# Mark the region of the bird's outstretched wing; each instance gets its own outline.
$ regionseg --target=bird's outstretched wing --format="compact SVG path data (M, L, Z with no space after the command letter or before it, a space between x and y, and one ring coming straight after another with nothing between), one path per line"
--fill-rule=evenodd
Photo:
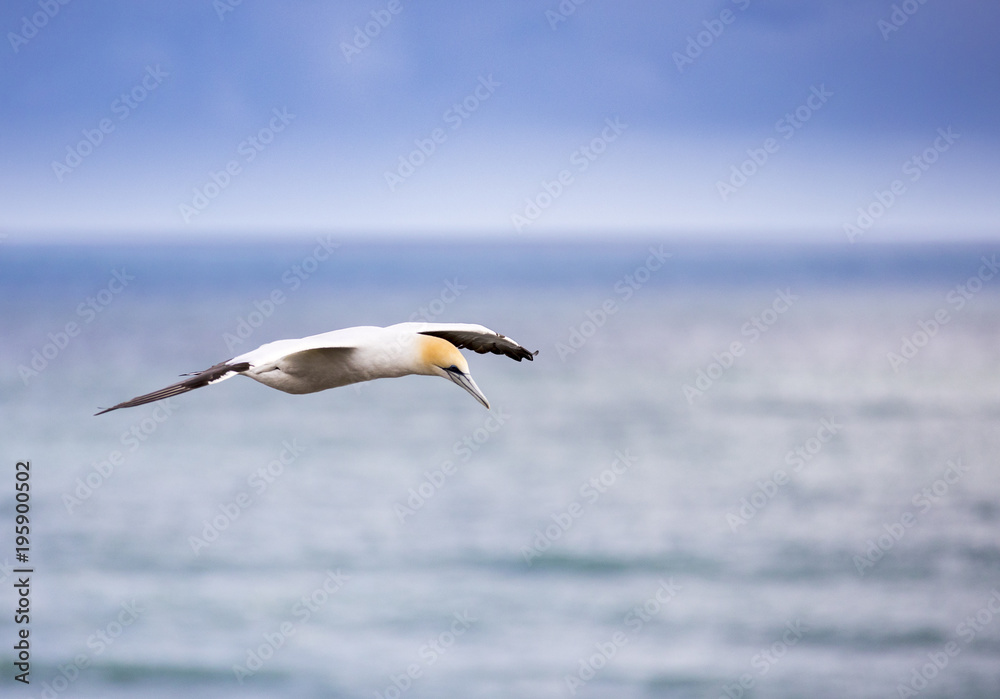
M532 361L537 352L531 352L512 339L504 336L481 325L456 323L405 323L401 326L412 326L413 331L421 334L433 336L446 340L459 348L466 348L481 354L488 352L505 355L520 362L523 358Z
M132 399L102 410L94 415L100 415L121 408L133 407L161 400L205 386L249 369L251 365L247 361L233 364L223 362L203 371L194 373L184 380L161 389Z

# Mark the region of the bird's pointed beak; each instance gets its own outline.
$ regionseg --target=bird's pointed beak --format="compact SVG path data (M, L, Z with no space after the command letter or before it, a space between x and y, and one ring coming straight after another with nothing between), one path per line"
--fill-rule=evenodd
M490 409L490 405L488 400L476 384L470 375L457 370L446 370L447 377L455 383L470 393L479 402L488 409Z

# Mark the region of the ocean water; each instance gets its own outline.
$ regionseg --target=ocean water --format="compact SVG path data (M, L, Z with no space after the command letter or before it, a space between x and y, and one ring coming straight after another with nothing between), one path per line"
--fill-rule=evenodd
M16 246L0 248L3 464L0 491L0 695L15 697L730 697L1000 697L1000 280L997 245L903 246L698 245L656 240L601 245L547 244L366 243L323 236L276 245L237 239L213 245ZM448 382L417 376L292 397L239 377L168 401L94 417L94 412L269 341L362 324L422 319L482 323L541 352L533 363L471 354L471 371L494 407L489 412ZM14 463L31 461L31 684L15 682Z

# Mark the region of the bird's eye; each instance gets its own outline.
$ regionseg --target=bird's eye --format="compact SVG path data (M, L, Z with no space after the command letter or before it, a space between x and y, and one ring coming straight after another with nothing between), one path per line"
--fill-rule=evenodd
M452 366L446 368L446 371L457 373L461 373L461 370L455 365L450 365Z

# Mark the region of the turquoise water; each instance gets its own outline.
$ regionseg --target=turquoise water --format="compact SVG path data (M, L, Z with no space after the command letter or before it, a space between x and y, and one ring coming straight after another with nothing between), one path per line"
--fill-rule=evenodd
M323 238L282 245L4 247L0 258L5 478L0 484L0 563L13 564L14 461L31 459L33 532L31 685L14 683L14 574L0 569L0 679L4 696L129 697L444 697L465 696L706 697L994 697L1000 695L1000 481L999 276L992 278L994 246L704 246L656 241L603 245L364 244ZM482 323L541 352L534 363L470 354L471 371L494 407L489 412L448 382L416 376L291 397L240 377L153 405L92 417L98 408L147 392L265 342L360 324L384 325L412 319Z

